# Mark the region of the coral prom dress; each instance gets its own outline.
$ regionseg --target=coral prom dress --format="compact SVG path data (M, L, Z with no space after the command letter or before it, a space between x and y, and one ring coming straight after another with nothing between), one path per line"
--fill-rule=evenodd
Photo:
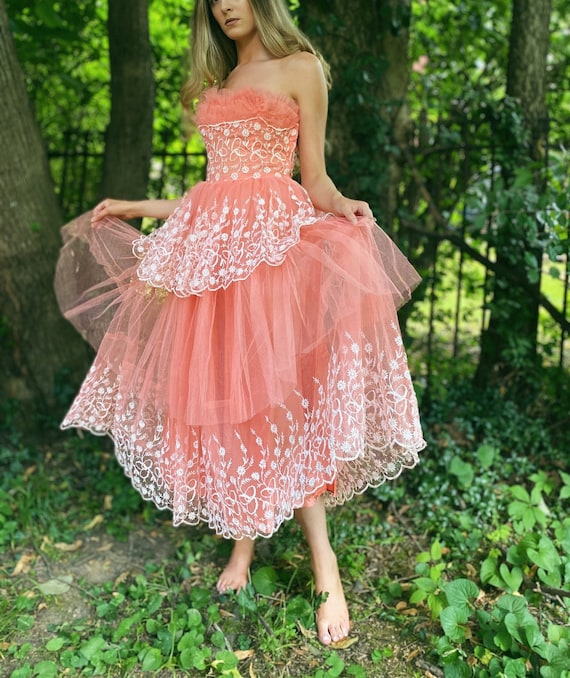
M172 511L174 524L206 522L220 535L233 538L269 536L299 507L311 505L322 492L328 505L337 504L414 466L425 444L396 314L420 278L395 245L372 220L360 217L357 223L315 210L302 186L292 178L300 116L293 99L251 88L239 91L211 89L204 94L196 115L208 154L207 179L192 188L165 224L147 237L118 219L108 218L92 228L89 212L63 228L64 241L56 276L56 290L64 314L98 350L95 360L61 427L79 427L112 437L118 460L142 497Z

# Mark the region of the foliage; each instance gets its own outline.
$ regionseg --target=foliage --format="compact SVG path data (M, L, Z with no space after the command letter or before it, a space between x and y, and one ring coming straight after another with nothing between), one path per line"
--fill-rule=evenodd
M315 638L314 613L318 600L307 585L307 565L301 565L296 555L298 534L288 525L274 541L269 561L266 555L252 573L251 584L238 594L218 595L213 584L222 558L227 557L229 543L213 538L205 528L193 528L191 533L166 527L162 514L143 502L135 491L125 485L124 476L101 439L72 439L45 449L24 448L15 441L0 446L0 464L4 470L0 482L0 570L2 577L0 604L0 661L11 677L74 675L138 675L139 671L166 672L170 675L216 676L277 675L277 666L283 667L281 675L308 678L369 675L360 662L340 654L342 648L322 649ZM108 557L105 545L128 540L135 545L138 534L166 534L173 547L164 555L150 552L142 565L127 565L119 574L99 583L61 572L78 561L97 562ZM59 614L51 623L41 622L47 611L65 609L66 599L74 591L82 614ZM363 563L340 551L341 560L361 576ZM300 643L305 646L296 671L288 672L286 668L290 656L297 656ZM391 659L387 653L368 657L369 667Z
M73 438L39 449L22 447L16 435L0 447L0 571L4 574L0 599L0 659L16 676L59 675L66 671L83 675L104 675L112 669L131 676L143 668L180 675L249 675L268 675L319 678L333 676L414 676L413 661L406 673L392 664L402 653L397 642L385 641L386 625L397 625L396 637L415 644L425 662L439 665L447 676L564 676L568 659L568 604L570 589L570 473L567 460L568 431L552 425L568 406L567 400L553 409L546 396L524 409L496 393L478 393L466 381L433 406L426 430L430 444L420 467L352 502L332 515L331 536L348 589L356 635L345 648L324 649L315 641L313 616L318 600L310 594L308 565L299 555L299 537L293 525L288 524L269 542L261 541L249 586L237 595L218 596L214 590L216 574L229 546L200 527L185 532L166 526L167 518L142 501L127 483L107 444L99 439ZM169 551L158 545L143 558L130 558L124 569L96 583L71 574L76 564L106 560L107 545L136 544L141 535L151 535L155 544L172 542ZM74 591L83 613L41 623L48 610L65 610L66 597Z
M415 577L402 587L408 608L399 607L411 618L428 616L435 660L447 677L475 676L482 678L494 676L565 676L570 669L567 620L570 596L570 521L568 514L570 479L567 469L567 433L559 436L548 411L536 403L534 413L524 411L495 393L476 394L459 388L431 413L438 422L432 430L432 453L425 462L422 475L411 475L395 500L403 501L411 493L419 499L413 505L415 529L419 523L429 536L428 547L415 555ZM384 500L394 492L393 488L381 488L374 493Z

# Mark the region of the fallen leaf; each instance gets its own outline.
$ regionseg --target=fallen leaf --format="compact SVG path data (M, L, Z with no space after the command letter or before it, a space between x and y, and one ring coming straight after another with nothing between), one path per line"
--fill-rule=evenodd
M358 636L352 636L343 639L339 641L333 642L329 646L335 649L347 649L357 643L359 639Z
M467 563L466 568L470 578L474 578L478 575L478 571L471 563Z
M105 495L104 500L104 509L105 511L109 511L112 509L113 497L112 495Z
M68 552L74 552L80 549L83 545L82 540L77 540L72 544L64 543L62 542L56 543L52 546L57 549L61 551Z
M396 609L399 611L403 610L407 608L407 604L405 601L401 601L396 604Z
M223 617L230 618L234 618L234 614L226 610L222 609L220 609L220 615Z
M298 619L297 622L297 626L303 637L310 639L316 637L316 633L314 631L307 629Z
M106 552L112 549L113 545L111 542L107 542L97 549L97 552Z
M60 595L69 591L71 582L73 581L73 575L63 575L63 576L49 580L48 581L38 585L38 589L45 595Z
M401 614L405 615L406 616L414 616L418 615L418 609L414 608L409 608L407 609L401 610Z
M126 571L118 575L114 581L114 585L115 587L122 583L126 581L130 574L130 571Z
M97 514L84 528L83 527L84 531L88 531L92 529L98 525L104 522L104 518L101 514Z
M240 661L252 657L254 654L254 649L250 649L246 650L235 650L234 653L235 655Z
M256 678L256 676L253 669L253 664L250 664L249 667L249 674L250 678Z
M33 465L33 466L27 468L24 473L23 476L23 481L27 481L32 474L37 470L37 465Z
M31 568L31 563L35 560L36 556L33 552L25 552L19 559L12 572L10 576L16 576L23 573L28 573Z

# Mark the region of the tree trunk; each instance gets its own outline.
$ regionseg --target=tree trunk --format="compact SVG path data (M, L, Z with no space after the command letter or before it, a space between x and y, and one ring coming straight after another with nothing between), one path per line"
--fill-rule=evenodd
M107 132L103 168L102 195L127 199L140 199L145 198L152 153L153 130L154 86L148 18L148 0L108 0L108 25L111 74L111 117Z
M523 286L517 286L511 279L526 277L527 266L523 263L525 254L530 253L535 257L538 271L541 266L542 252L534 247L514 217L511 221L504 225L498 235L497 258L498 270L506 271L506 275L495 274L489 325L482 338L480 358L476 378L480 385L487 384L497 377L512 379L515 384L525 380L525 374L529 373L537 362L537 339L539 306L536 300L540 284L540 279L534 283L537 295L530 296ZM542 162L548 134L548 113L546 103L547 76L546 69L549 46L549 29L551 10L551 0L513 0L507 73L507 95L517 100L528 135L528 144L516 158L517 165L535 167ZM514 163L509 167L506 162L503 174L506 185L512 182ZM542 180L537 172L535 181L539 194L543 189Z
M399 172L399 164L386 148L396 139L399 143L406 143L410 123L406 97L408 82L408 49L411 0L334 0L326 2L322 0L307 0L301 3L299 14L301 28L310 36L331 66L333 78L327 135L330 149L328 161L329 172L341 190L351 197L363 198L369 202L384 228L393 235Z
M0 112L0 419L5 421L16 411L21 415L18 422L31 431L38 423L38 416L52 413L57 404L56 381L65 372L82 373L86 366L87 354L84 344L60 314L53 291L53 273L60 243L58 227L62 219L52 183L45 149L32 112L10 31L4 1L0 0L0 90L3 96Z

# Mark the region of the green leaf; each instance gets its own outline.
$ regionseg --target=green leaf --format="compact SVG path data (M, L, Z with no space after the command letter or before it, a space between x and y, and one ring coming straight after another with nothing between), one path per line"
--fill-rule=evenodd
M464 641L466 637L466 634L463 625L467 623L468 616L465 612L464 608L458 608L450 606L442 610L440 614L440 623L446 635L455 643L460 643Z
M226 648L226 642L224 634L220 631L215 631L212 635L210 640L215 647L222 649Z
M561 558L553 542L546 536L542 536L536 549L529 548L527 552L530 559L535 564L547 571L552 571L558 569L562 563Z
M16 624L16 629L19 631L29 631L36 622L33 616L29 614L23 614L18 617Z
M149 648L144 657L142 664L142 671L155 671L161 668L163 661L162 655L160 651L156 648Z
M509 611L505 616L503 621L507 630L513 638L514 638L523 645L524 641L521 634L521 628L519 620L515 614Z
M212 596L211 592L207 589L202 587L193 587L190 593L190 597L193 607L199 609L205 607L211 600Z
M288 623L293 623L298 620L307 628L313 624L314 616L314 611L312 605L306 599L301 596L295 596L287 603L285 611L285 618Z
M460 484L464 487L468 487L472 484L475 475L474 468L471 464L465 462L458 457L454 457L451 461L449 468L449 472L453 475L456 476Z
M257 593L266 596L272 596L275 592L277 588L276 584L278 577L274 567L265 566L258 569L252 574L252 583Z
M523 579L523 575L521 569L515 566L510 571L507 565L504 562L499 569L499 573L510 592L516 592L519 588L522 583Z
M483 584L487 584L488 583L496 587L502 587L502 581L498 574L498 562L496 558L492 557L489 557L483 561L481 565L480 577Z
M188 628L193 628L202 627L203 623L202 620L202 616L198 609L191 608L187 610L187 624Z
M432 544L430 550L431 561L440 561L443 553L442 546L439 540L435 540Z
M479 596L479 589L475 583L468 579L460 578L447 583L443 588L449 605L455 608L462 609L466 615L469 615L473 607L472 602Z
M427 592L418 589L411 594L409 598L409 602L412 604L416 604L421 602L426 599L427 595L428 595Z
M31 678L33 674L32 668L30 664L26 662L26 664L16 669L10 674L10 678Z
M42 661L34 665L34 674L41 678L57 678L58 672L58 667L56 663L52 661Z
M46 649L51 652L56 652L60 650L63 646L65 642L65 639L61 637L56 637L49 640L46 644Z
M91 661L102 649L106 649L108 647L107 643L103 637L99 636L94 636L83 644L80 649L80 653L87 659Z
M214 663L217 668L222 668L226 670L230 670L236 668L238 664L238 660L235 654L227 650L223 650L216 653Z
M521 658L515 659L505 658L504 675L505 678L524 678L527 676L525 659Z
M420 577L415 579L413 583L417 586L418 589L427 593L433 593L438 587L438 582L430 578Z
M491 467L497 456L498 452L496 448L490 445L486 444L480 446L477 450L477 456L479 460L480 464L483 468L487 468Z
M514 498L526 503L530 503L530 496L526 490L526 489L519 485L515 485L510 488L511 493Z
M204 648L190 647L181 651L179 660L182 668L187 669L191 669L206 670L206 661L210 655L210 649L206 647Z
M185 633L181 636L178 642L177 647L178 651L182 651L193 647L197 647L197 641L200 635L193 631Z
M507 629L501 626L493 638L493 641L498 648L505 652L510 650L513 643L511 635Z
M526 599L521 596L516 596L509 594L505 594L498 599L496 603L497 607L508 612L512 612L517 615L523 615L528 609L528 605Z
M539 567L538 572L538 576L541 581L548 586L555 588L562 588L562 578L559 570L555 570L548 572Z

